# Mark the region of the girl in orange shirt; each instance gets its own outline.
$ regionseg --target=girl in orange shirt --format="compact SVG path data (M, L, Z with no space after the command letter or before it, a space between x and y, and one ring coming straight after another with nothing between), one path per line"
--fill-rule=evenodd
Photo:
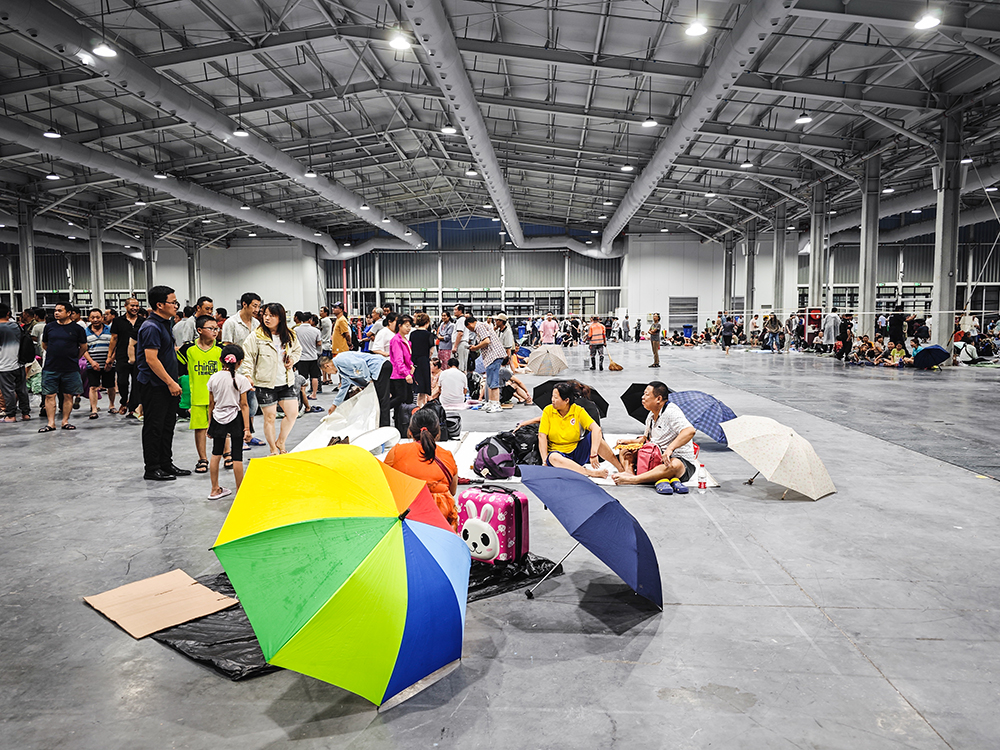
M440 437L440 424L436 414L432 409L422 408L412 414L409 426L409 435L415 442L398 444L392 447L384 459L386 464L409 476L425 481L440 511L449 524L457 531L458 515L454 499L458 484L458 470L453 454L448 450L437 446L436 442Z

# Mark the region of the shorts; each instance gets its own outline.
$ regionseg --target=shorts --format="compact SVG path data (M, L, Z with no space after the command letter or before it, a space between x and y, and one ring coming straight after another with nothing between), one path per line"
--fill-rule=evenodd
M593 357L599 356L603 357L605 353L605 345L601 344L602 345L590 345L590 356Z
M83 391L83 386L79 371L75 370L72 372L59 372L44 370L42 372L42 395L46 396L61 393L75 396L82 395Z
M288 400L297 401L298 397L295 388L291 386L284 385L273 388L256 387L258 405L263 406L273 405L279 402Z
M488 389L498 389L500 386L500 371L502 364L502 359L498 358L485 367L486 380Z
M553 454L557 454L569 459L580 466L584 466L588 464L590 460L592 432L588 431L579 442L576 447L572 452L568 453L557 451L550 451L546 461L546 465L551 466L550 460Z
M684 473L678 478L682 483L687 481L696 474L696 467L690 462L685 459L678 456L673 456L670 458L676 458L681 461L685 468Z
M207 429L210 423L209 418L208 405L198 405L192 404L189 409L190 415L189 430L200 430Z
M727 335L723 334L721 338L722 338L722 345L725 347L731 347L732 343L733 335Z
M216 422L213 415L209 427L209 433L213 440L212 449L212 456L223 456L225 452L225 445L228 437L230 441L231 458L235 462L243 460L243 449L244 425L242 412L239 412L231 422L224 424Z
M296 369L307 381L310 379L321 379L321 373L318 360L300 360L296 364Z
M107 369L102 370L86 369L90 389L95 388L102 387L106 389L116 388L115 371Z

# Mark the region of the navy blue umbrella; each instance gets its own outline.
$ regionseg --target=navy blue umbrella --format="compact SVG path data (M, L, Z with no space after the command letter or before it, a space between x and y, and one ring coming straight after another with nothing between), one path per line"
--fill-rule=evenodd
M928 369L941 364L950 358L949 352L939 345L932 345L924 347L917 351L913 358L915 367L919 369Z
M547 507L572 536L601 560L638 594L662 608L662 588L656 555L648 536L635 518L614 498L584 475L566 469L525 465L520 467L522 481Z
M719 424L736 418L736 414L725 404L709 394L697 391L672 392L668 397L670 402L676 404L693 426L719 443L726 445L727 441L725 433Z

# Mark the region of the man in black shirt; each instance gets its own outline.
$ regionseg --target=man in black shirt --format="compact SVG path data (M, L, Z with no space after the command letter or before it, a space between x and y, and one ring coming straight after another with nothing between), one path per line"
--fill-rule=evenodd
M172 442L176 419L176 413L182 389L178 381L178 365L172 332L172 323L178 303L173 289L165 286L155 286L148 291L147 297L153 312L140 328L137 337L136 354L137 376L143 413L142 443L145 468L144 479L160 481L173 480L178 476L191 475L190 470L178 468L172 461Z
M75 426L68 422L73 408L73 397L82 395L83 389L79 366L79 360L87 350L86 329L74 323L68 305L57 303L54 313L55 321L47 324L42 334L41 342L46 354L42 375L42 392L45 403L47 423L39 432L50 432L55 430L56 393L63 393L62 430L76 430Z
M138 315L139 303L137 299L129 298L125 306L125 315L115 317L111 325L111 341L108 356L108 362L113 363L116 371L118 389L121 399L119 413L133 416L139 404L139 391L136 380L137 368L135 363L130 363L128 353L130 339L136 338L138 328L142 322Z

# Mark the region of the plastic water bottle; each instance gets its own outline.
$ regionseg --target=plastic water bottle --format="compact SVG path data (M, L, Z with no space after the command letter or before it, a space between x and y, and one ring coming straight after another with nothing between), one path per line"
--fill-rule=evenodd
M707 473L705 469L703 462L699 467L697 474L698 488L700 492L704 492L707 488Z

